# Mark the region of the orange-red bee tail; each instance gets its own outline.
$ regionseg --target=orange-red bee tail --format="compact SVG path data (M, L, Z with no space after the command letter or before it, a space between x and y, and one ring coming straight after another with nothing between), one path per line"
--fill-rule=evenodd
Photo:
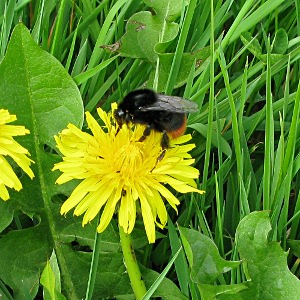
M185 114L184 117L182 124L175 130L168 132L169 136L173 139L175 139L181 136L185 133L187 124L187 118Z

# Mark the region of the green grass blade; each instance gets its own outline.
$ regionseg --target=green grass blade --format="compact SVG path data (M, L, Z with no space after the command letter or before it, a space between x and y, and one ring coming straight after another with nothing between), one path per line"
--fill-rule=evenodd
M142 299L142 300L146 300L150 299L153 294L162 281L166 276L171 267L178 256L180 252L181 250L182 252L182 248L179 248L178 250L167 265L163 271L155 281L149 289L145 295Z
M171 94L172 91L174 87L178 73L180 68L182 57L188 34L188 33L191 23L197 2L197 0L191 0L189 4L188 5L187 11L184 19L182 28L176 48L175 53L171 67L170 74L167 81L166 88L165 90L166 94Z
M214 4L212 0L211 1L211 7L210 5L211 13L211 26L210 49L210 66L209 70L210 78L210 87L209 100L208 125L208 129L206 143L205 155L205 159L203 171L203 180L202 187L205 191L206 187L208 174L209 163L210 159L211 143L213 116L214 96L215 98L214 91L214 84L213 80L214 76L214 70L215 52L214 43L215 45L214 36Z
M32 36L36 43L38 44L39 42L42 29L42 21L43 17L44 9L45 0L41 0L39 3L38 14L37 19L35 23L34 27L32 31Z
M61 0L60 3L58 11L57 18L55 26L53 38L50 50L50 53L57 58L61 58L62 48L62 42L60 41L64 40L65 35L64 34L66 24L65 21L65 15L67 12L68 7L67 6L67 0Z
M189 293L189 284L191 284L189 269L189 268L184 254L182 250L178 255L178 257L174 262L177 276L181 292L188 297ZM176 229L171 219L169 217L168 220L168 226L170 242L171 247L173 256L177 254L176 253L181 247L181 242L177 234Z
M73 78L75 82L79 85L91 78L96 74L105 68L113 62L118 56L114 56L100 63L100 64L93 68L85 72L78 75L77 75Z
M77 36L78 29L78 25L75 30L74 37L73 37L69 52L65 66L66 70L69 71L71 63L72 58L74 54L75 45Z
M233 36L237 31L238 28L244 17L249 11L252 8L254 0L246 0L246 1L240 11L237 16L236 16L234 21L223 40L221 44L221 46L224 50L225 49L229 42L233 40Z
M270 192L271 186L271 177L273 172L274 150L274 129L273 110L273 106L271 90L271 75L270 50L269 40L268 43L267 66L266 94L266 118L265 141L265 145L264 168L264 172L263 183L264 187L263 192L263 210L269 210L271 206Z
M229 38L228 43L230 43L237 39L241 34L241 33L246 31L248 30L257 24L264 18L270 14L273 11L281 4L285 1L283 0L268 0L260 6L259 5L258 9L246 18L241 21L235 29L231 37ZM246 2L243 7L244 9L244 7L248 9L251 7L252 3L253 1L246 1ZM225 36L222 46L227 45L227 40ZM245 7L247 2L249 6ZM245 8L245 13L247 12ZM229 36L229 31L227 35Z
M0 61L3 58L5 53L9 37L9 34L12 29L13 28L11 28L14 15L15 5L16 2L13 0L9 0L7 4L5 4L4 11L4 17L2 22L0 40Z
M88 46L88 42L89 41L85 40L82 45L79 51L78 50L78 54L72 68L71 75L73 78L80 74L84 70L86 63L87 50Z

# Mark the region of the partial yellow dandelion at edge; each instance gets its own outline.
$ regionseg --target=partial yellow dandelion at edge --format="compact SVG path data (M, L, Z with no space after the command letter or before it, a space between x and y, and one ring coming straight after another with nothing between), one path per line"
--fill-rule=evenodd
M57 178L57 183L61 184L74 179L82 180L61 207L61 214L65 214L75 207L74 214L78 216L84 214L82 224L83 226L95 218L97 214L101 212L100 222L98 226L98 232L104 231L110 222L115 212L118 211L118 221L126 233L131 233L135 224L137 209L140 209L149 243L155 242L155 224L162 229L167 223L167 213L164 201L166 200L176 211L179 201L169 190L166 186L170 186L180 193L195 192L201 194L205 192L196 188L196 180L199 176L199 171L191 166L195 161L188 152L195 146L191 144L184 144L192 138L189 134L171 141L171 148L166 150L163 159L158 160L162 152L160 144L161 133L153 132L142 142L139 141L143 133L145 127L141 125L129 126L124 125L119 129L113 117L113 113L105 113L100 107L97 111L100 118L105 124L101 127L88 111L85 115L91 134L82 131L70 123L55 139L59 150L63 156L63 161L56 164L52 170L59 170L63 173ZM112 111L116 108L116 104L112 104Z
M14 160L17 165L32 179L34 175L30 167L33 162L28 156L30 155L27 149L23 147L17 142L12 138L15 136L22 136L30 133L28 129L23 126L15 125L6 125L9 123L16 121L17 119L16 115L11 115L8 110L0 109L0 198L5 201L10 198L8 188L18 191L22 190L22 185L19 179L15 173L12 167L7 160L6 157L9 157Z

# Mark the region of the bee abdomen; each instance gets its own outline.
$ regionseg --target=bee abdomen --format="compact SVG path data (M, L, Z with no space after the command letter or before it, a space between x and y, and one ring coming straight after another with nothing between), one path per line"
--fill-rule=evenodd
M172 115L172 119L167 123L166 130L171 138L174 139L178 138L179 137L185 133L187 124L187 119L185 114L181 114L175 113Z

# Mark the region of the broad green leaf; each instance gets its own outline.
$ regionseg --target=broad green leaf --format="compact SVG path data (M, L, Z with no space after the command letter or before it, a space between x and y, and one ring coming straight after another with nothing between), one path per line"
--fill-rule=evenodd
M285 253L278 242L268 242L268 234L271 229L269 213L265 212L254 212L244 218L240 223L237 229L236 240L241 259L246 263L249 276L251 280L251 285L249 285L249 289L242 292L244 299L284 300L285 299L293 300L299 299L300 291L300 282L295 275L290 272L287 265L287 253Z
M1 232L12 222L13 216L13 208L11 207L12 206L6 203L8 202L0 201L0 210L1 214L0 223L0 232Z
M47 236L48 230L45 225L40 224L35 227L31 227L26 229L11 231L0 239L0 276L2 280L14 290L14 299L27 299L29 292L32 299L33 299L38 290L40 270L43 269L46 258L50 256L48 238Z
M284 55L282 54L271 53L270 56L270 60L271 64L275 64L277 62L281 60ZM262 54L261 57L262 62L266 63L267 61L267 54Z
M30 142L45 144L55 147L53 136L63 129L70 122L81 127L83 120L83 107L80 94L75 83L62 66L56 59L36 45L24 25L20 24L15 28L8 47L6 55L0 66L0 107L9 110L11 114L16 114L18 119L18 123L24 125L30 130L32 134ZM33 140L33 135L35 135L35 140Z
M300 291L300 281L289 270L287 266L287 255L277 242L268 242L268 234L271 229L270 220L267 212L252 212L241 221L237 228L236 237L237 247L242 260L246 265L244 269L247 270L247 281L240 284L232 285L216 285L212 283L220 273L225 271L224 264L229 268L231 263L233 268L237 266L236 262L225 262L219 255L216 247L209 238L193 230L185 228L181 228L181 234L183 241L185 251L192 269L191 275L193 281L198 282L199 289L204 300L210 300L214 299L223 300L245 300L247 299L282 300L286 299L293 300L299 299Z
M292 253L296 254L294 255L297 256L299 259L300 255L300 240L288 240L288 245L290 248Z
M157 0L153 1L144 1L148 6L152 7L155 13L152 13L148 11L144 11L136 13L128 20L125 34L121 39L121 44L119 50L122 56L137 58L146 59L156 64L157 54L155 51L155 46L159 44L160 52L164 51L169 43L171 41L177 36L179 28L178 23L171 22L174 18L174 16L179 15L182 8L182 0L178 1L174 0Z
M62 244L62 250L69 275L69 278L74 286L74 290L72 295L73 299L80 299L84 298L87 284L92 254L91 252L94 244L94 236L97 225L95 221L91 222L91 226L82 227L80 218L60 217L57 227L59 228ZM94 293L94 299L134 299L132 290L123 260L118 231L113 224L110 224L106 230L100 235L101 243L101 250ZM186 299L175 284L165 277L153 295L162 297L162 299ZM144 267L140 266L143 277L148 289L158 277L158 273ZM141 233L134 230L132 234L133 241L137 244L140 239Z
M159 77L157 91L160 92L165 91L166 85L169 77L174 56L174 53L167 53L166 51L171 42L177 37L179 30L179 25L173 21L180 15L183 7L187 4L185 0L176 1L174 0L164 0L162 1L157 0L153 1L144 1L149 7L153 8L154 12L146 11L139 12L135 14L127 21L126 32L123 36L120 41L112 45L101 46L111 52L117 51L122 56L146 60L152 64L152 69L147 85L150 89L153 85L157 66ZM196 61L196 71L209 56L209 46L192 53L183 53L178 75L176 79L175 87L179 87L186 83L187 79L194 64Z
M23 125L30 130L30 134L17 140L28 149L34 162L32 167L35 177L31 181L26 174L21 179L24 188L19 192L10 191L11 199L4 204L10 209L11 216L18 220L20 230L11 229L1 236L0 243L0 278L13 290L15 299L25 299L30 294L33 299L37 291L40 273L51 253L53 245L58 242L58 234L55 225L55 219L59 212L59 205L52 203L52 196L56 193L67 193L67 186L58 188L55 184L57 174L51 171L54 163L58 161L59 157L44 151L46 144L54 148L54 140L53 136L66 127L69 122L80 127L83 121L83 107L81 97L75 83L58 61L35 44L24 24L18 24L13 32L5 56L0 66L0 107L8 110L17 116L16 125ZM8 220L6 212L4 219Z
M93 243L96 227L96 221L86 228L82 228L80 218L74 219L70 216L60 222L59 227L63 230L61 234L63 241L61 245L61 250L63 254L65 272L68 272L67 277L62 277L63 281L69 280L64 283L62 290L65 295L68 295L67 299L84 299L87 286L92 255ZM124 264L117 234L111 226L101 235L101 250L97 272L97 276L95 284L94 299L112 299L119 298L119 296L131 294L132 292L127 272ZM61 269L62 276L64 271ZM67 287L68 291L65 290Z
M178 75L176 79L176 86L174 87L179 87L186 83L188 77L191 71L191 68L194 68L194 63L196 62L195 72L199 69L202 64L209 56L209 46L202 49L192 53L183 53L182 59ZM172 62L174 57L174 53L161 53L157 52L159 59L159 78L157 91L160 92L165 91L166 85L171 69ZM149 80L146 85L151 88L153 84L155 73L154 68L151 72Z
M53 270L53 272L55 279L55 289L60 292L61 292L61 276L57 259L55 252L53 251L52 253L49 261L51 269ZM48 265L48 262L47 263Z
M66 298L56 289L57 282L56 284L56 277L49 261L47 261L46 265L41 275L40 281L44 288L43 297L44 300L62 300Z
M180 228L180 231L183 244L191 269L191 278L194 282L199 283L206 284L213 283L216 278L221 274L229 271L233 268L236 268L241 262L233 262L224 260L220 255L216 246L211 239L206 236L195 230L184 228Z
M287 53L286 52L288 48L288 36L286 32L283 28L280 28L280 29L276 31L275 37L273 42L272 53L281 54Z
M203 299L206 300L224 299L237 300L241 300L245 299L238 293L241 291L247 289L247 286L244 284L219 285L198 284L199 290Z

